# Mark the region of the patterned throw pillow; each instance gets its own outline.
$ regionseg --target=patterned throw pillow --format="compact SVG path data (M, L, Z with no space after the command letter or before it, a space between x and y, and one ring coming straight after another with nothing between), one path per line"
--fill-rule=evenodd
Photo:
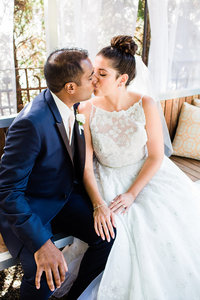
M194 99L192 103L194 105L198 107L200 107L200 99Z
M200 160L200 111L199 107L194 106L187 103L183 103L179 119L178 126L176 132L175 137L172 144L174 152L173 153L174 155L192 158Z

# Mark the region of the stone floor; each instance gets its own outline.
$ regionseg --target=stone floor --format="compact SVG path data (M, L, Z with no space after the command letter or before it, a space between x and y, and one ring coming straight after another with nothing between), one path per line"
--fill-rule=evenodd
M5 270L0 272L0 299L3 300L19 300L19 288L21 283L22 275L23 277L23 272L21 267L20 264L9 268ZM53 296L49 299L54 300L59 300ZM65 300L65 297L64 297L58 299L60 300Z
M20 265L17 265L0 272L0 299L5 300L18 300L19 298L19 288L23 274Z

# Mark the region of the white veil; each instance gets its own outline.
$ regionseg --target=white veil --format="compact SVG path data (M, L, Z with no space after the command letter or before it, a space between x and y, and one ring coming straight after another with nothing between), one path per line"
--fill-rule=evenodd
M149 70L143 62L140 56L135 55L136 63L136 76L129 86L128 85L128 90L137 92L152 97L157 104L158 109L160 116L162 124L163 130L164 143L165 155L169 157L173 152L172 146L168 130L163 112L160 102L153 88L153 85L151 81L150 71Z

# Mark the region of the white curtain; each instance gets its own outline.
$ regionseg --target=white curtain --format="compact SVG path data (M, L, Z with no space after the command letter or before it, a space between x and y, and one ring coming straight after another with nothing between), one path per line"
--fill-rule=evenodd
M200 89L200 6L200 0L164 0L160 1L154 0L148 0L148 4L150 17L151 35L151 44L149 56L149 67L153 77L153 81L158 93L162 94L167 92L180 90L185 91L193 89Z
M183 91L186 95L188 90L200 89L199 83L200 73L200 0L148 0L148 4L150 17L151 35L151 41L149 59L149 67L153 78L154 86L158 95L160 95L179 90ZM108 44L112 36L119 34L127 34L134 35L139 0L52 0L45 0L46 29L47 35L47 45L48 53L57 48L74 46L88 49L92 60L99 49Z
M16 112L17 108L16 101L16 91L15 70L14 66L13 43L13 20L14 4L14 0L0 0L0 116L4 115L8 115Z
M135 27L137 16L138 4L139 0L80 0L45 0L46 29L48 34L47 45L48 53L57 48L76 46L87 49L91 58L93 59L98 51L103 47L109 45L110 40L114 35L123 34L134 35ZM49 34L49 29L53 27L54 31Z

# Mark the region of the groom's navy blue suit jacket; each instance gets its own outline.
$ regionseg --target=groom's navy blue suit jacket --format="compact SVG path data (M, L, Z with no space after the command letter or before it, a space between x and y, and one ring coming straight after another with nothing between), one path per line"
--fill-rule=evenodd
M75 120L74 131L74 137L78 160L78 174L75 175L73 157L71 150L61 117L50 91L47 89L39 95L21 111L13 122L8 132L4 154L2 157L0 168L0 231L11 254L16 257L24 244L33 253L39 249L52 235L50 221L61 209L67 201L73 186L73 182L77 176L82 179L85 160L85 144L84 135L80 133L77 122Z

